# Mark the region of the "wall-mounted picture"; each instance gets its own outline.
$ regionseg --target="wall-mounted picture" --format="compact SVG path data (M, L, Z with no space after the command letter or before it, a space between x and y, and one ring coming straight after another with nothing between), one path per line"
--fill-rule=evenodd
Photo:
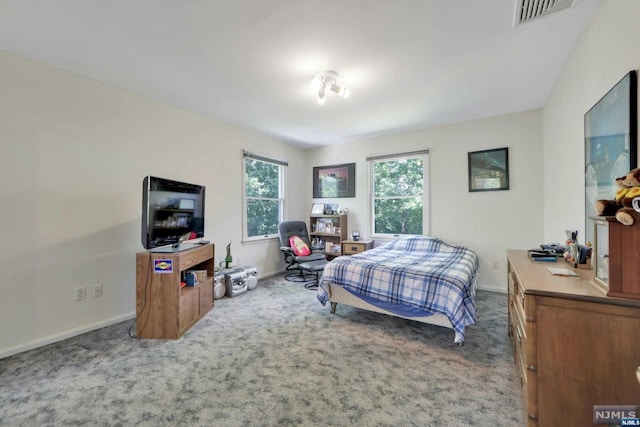
M509 177L508 148L502 148L478 151L468 153L468 164L469 192L490 191L509 190Z
M615 179L626 174L637 165L637 75L635 70L628 73L593 106L584 116L585 151L585 243L594 239L593 223L589 220L589 216L595 216L594 204L596 200L603 199L612 200L617 190Z
M355 163L327 166L313 167L313 198L332 198L355 197Z

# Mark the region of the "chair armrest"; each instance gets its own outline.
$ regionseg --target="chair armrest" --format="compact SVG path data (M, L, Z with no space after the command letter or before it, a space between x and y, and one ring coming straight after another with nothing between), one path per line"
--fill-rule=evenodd
M294 252L293 248L284 246L281 246L280 249L282 252L289 253L294 253Z

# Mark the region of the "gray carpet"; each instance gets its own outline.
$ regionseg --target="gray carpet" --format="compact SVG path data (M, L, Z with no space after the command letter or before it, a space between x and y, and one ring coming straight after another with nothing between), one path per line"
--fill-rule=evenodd
M448 426L465 425L488 426L513 426L523 424L520 388L507 335L506 295L479 291L476 299L480 316L479 323L467 328L464 347L453 345L453 331L339 305L336 316L316 301L315 292L277 277L261 281L257 289L236 298L217 300L213 309L181 339L176 341L130 339L127 333L129 321L0 360L0 426L350 426Z

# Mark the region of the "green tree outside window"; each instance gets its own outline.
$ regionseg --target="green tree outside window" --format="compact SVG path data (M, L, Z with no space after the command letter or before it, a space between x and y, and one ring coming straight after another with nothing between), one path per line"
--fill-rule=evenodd
M247 233L247 237L269 236L278 234L277 226L282 219L282 211L283 199L281 195L282 181L281 165L248 158L245 161L245 186Z
M424 183L424 162L422 157L378 161L373 162L373 202L374 230L375 234L412 235L423 235Z

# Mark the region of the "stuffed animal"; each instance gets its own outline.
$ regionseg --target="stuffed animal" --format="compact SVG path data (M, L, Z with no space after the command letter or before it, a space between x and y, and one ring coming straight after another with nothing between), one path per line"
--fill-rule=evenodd
M632 207L632 200L637 197L640 197L640 168L635 168L626 175L621 177L616 178L615 183L619 188L615 196L614 200L597 200L594 205L595 211L598 216L615 216L620 223L631 226L634 222L634 210Z

